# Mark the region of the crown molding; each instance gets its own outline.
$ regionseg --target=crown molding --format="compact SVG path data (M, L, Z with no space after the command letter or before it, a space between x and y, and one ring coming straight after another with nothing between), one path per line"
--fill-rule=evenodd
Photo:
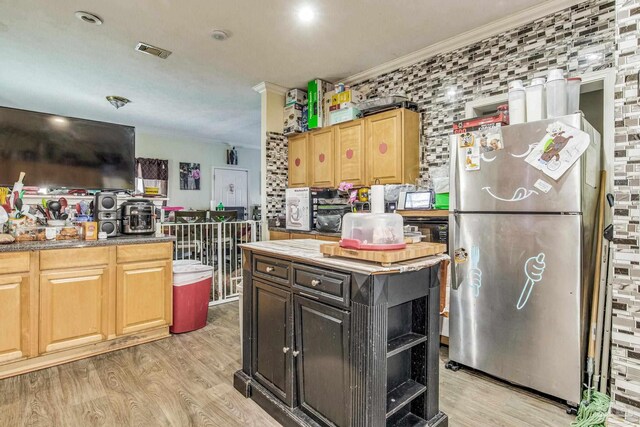
M264 81L252 87L252 89L261 94L266 91L267 92L272 92L281 95L285 95L288 89L273 83Z
M406 66L414 64L439 54L460 48L511 29L531 22L540 18L581 3L586 0L549 0L545 2L471 30L428 46L419 50L384 63L341 80L348 84L354 84Z

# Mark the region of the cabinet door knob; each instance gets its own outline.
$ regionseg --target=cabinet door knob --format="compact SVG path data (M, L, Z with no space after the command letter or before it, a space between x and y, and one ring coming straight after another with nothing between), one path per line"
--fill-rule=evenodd
M292 353L293 357L297 357L299 353L299 351L293 351Z
M266 272L269 273L273 272L275 269L275 267L271 266L267 266L266 268Z
M288 347L283 347L283 353L287 354L286 353L291 349Z
M318 286L321 282L320 280L316 279L312 279L310 284L314 287Z

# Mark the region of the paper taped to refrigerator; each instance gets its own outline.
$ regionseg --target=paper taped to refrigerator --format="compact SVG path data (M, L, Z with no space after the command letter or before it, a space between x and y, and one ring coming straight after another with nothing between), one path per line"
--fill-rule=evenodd
M524 160L556 181L573 165L588 148L590 144L590 138L588 134L578 129L572 127L560 122L553 122L547 129L547 133Z

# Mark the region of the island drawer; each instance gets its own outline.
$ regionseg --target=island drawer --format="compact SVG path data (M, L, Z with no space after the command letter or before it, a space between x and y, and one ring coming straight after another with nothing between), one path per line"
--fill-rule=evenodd
M350 275L323 269L296 264L294 264L293 290L300 294L318 300L342 307L349 307L350 279Z
M258 255L254 255L253 260L253 271L255 276L260 277L277 282L278 283L289 284L290 274L290 263L272 258Z

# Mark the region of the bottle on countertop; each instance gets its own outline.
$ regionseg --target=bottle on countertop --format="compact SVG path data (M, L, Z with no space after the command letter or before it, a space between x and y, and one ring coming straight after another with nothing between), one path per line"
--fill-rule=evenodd
M526 89L526 117L528 122L546 119L546 115L545 84L545 78L535 78L531 80L530 84Z
M567 114L572 114L579 111L581 79L580 77L573 77L567 79Z
M551 69L548 73L546 91L547 117L552 118L563 116L567 114L567 95L566 82L563 71L560 69Z
M514 80L509 83L508 101L509 107L510 125L518 124L526 122L526 115L525 90L521 80Z

